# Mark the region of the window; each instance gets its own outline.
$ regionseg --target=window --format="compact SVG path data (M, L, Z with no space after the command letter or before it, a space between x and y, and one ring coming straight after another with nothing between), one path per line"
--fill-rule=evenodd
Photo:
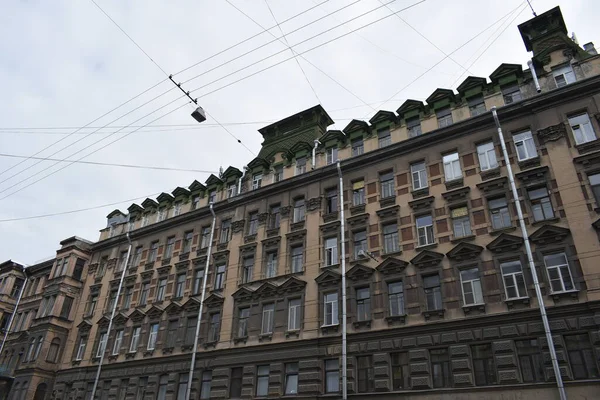
M257 377L256 392L256 396L266 397L268 394L270 367L269 365L262 365L257 367Z
M422 135L421 123L419 115L414 117L406 119L406 124L408 132L408 137L411 138Z
M357 321L367 321L371 319L371 309L370 304L371 306L370 295L370 290L367 286L367 288L361 288L356 290L356 303L357 317Z
M329 360L325 360L325 393L335 393L339 392L340 388L340 383L339 363L338 359L331 359Z
M483 344L481 345L475 345L471 346L471 350L473 362L473 367L475 382L476 386L483 386L492 385L497 383L495 368L494 363L494 358L490 344Z
M65 319L69 319L70 314L74 299L72 297L66 296L63 299L63 303L60 314L60 317Z
M49 347L49 350L46 359L46 361L53 363L56 363L58 356L58 355L60 348L60 339L58 338L54 338L51 343Z
M493 142L489 142L477 146L478 157L481 171L484 171L494 169L498 167L498 163L497 161L496 154Z
M152 242L151 245L148 257L148 263L155 262L157 256L158 246L158 241L154 241L156 242Z
M442 308L442 304L441 289L439 275L435 274L436 275L423 276L423 285L426 298L426 306L428 311L441 310Z
M223 288L225 271L226 268L225 264L220 264L222 265L217 265L215 268L215 280L214 289L216 290L220 290Z
M208 200L208 204L214 203L216 202L216 198L217 194L216 190L213 190L209 192Z
M242 282L240 283L247 283L252 281L253 277L253 275L254 257L245 257L242 261Z
M301 299L290 299L288 305L288 325L287 330L292 331L299 330L301 322Z
M143 227L147 226L149 222L149 218L148 214L144 214L142 217L141 223L141 227Z
M428 180L425 162L420 162L411 165L411 171L413 190L417 190L425 188L428 186Z
M220 328L220 313L214 313L210 315L209 337L209 342L215 342L219 340Z
M190 252L193 236L193 231L189 231L184 233L183 244L182 250L182 254L186 254Z
M256 190L260 188L262 183L262 174L258 173L260 174L254 174L252 178L252 190Z
M526 288L521 264L520 261L511 261L500 264L507 300L527 297Z
M189 373L180 373L179 375L179 379L177 391L177 400L182 399L182 400L186 398L188 382L189 382Z
M231 183L227 188L227 198L231 198L237 195L237 184L235 183Z
M596 202L597 206L600 206L600 173L596 174L587 175L590 183L590 186Z
M278 205L274 205L270 207L269 224L269 229L275 229L279 228L280 224L280 206Z
M557 88L560 88L576 81L576 79L573 71L571 65L565 65L565 66L557 68L552 71L555 81Z
M371 356L357 356L357 390L360 393L374 392L374 378L372 358Z
M354 258L359 259L362 255L368 251L367 244L367 235L366 231L357 231L359 232L354 232L353 236L353 240Z
M115 331L115 339L112 352L112 355L118 355L122 344L123 336L124 332L123 329L122 329Z
M203 371L202 376L200 395L200 400L210 399L211 393L212 371Z
M163 278L158 281L156 300L159 301L163 301L165 297L166 288L167 282L167 278Z
M335 146L326 149L326 161L327 165L333 164L333 163L337 162L338 158L338 150L337 146Z
M400 281L396 282L392 282L388 284L388 290L389 310L390 316L400 316L405 314L404 305L403 283Z
M337 188L327 189L325 196L326 204L326 211L325 209L326 214L330 214L338 212L338 192Z
M324 243L325 251L325 266L337 265L339 261L338 258L338 242L337 237L332 237L330 238L326 238Z
M360 139L353 140L351 144L352 148L352 156L356 156L360 155L364 153L364 150L363 141L361 137Z
M172 257L174 246L175 241L175 237L169 237L167 240L164 256L164 259L169 259Z
M242 308L238 310L238 330L237 337L240 338L244 338L248 336L248 322L250 315L250 309L251 308L247 307L246 308Z
M230 240L230 236L231 220L227 219L222 221L221 225L220 240L220 244L222 244L226 243Z
M596 140L597 138L594 129L587 113L575 116L569 118L569 123L570 125L577 144L581 144Z
M443 161L445 177L445 181L451 181L462 177L462 172L458 153L452 153L443 156Z
M139 303L138 305L142 306L146 305L150 288L150 283L146 282L142 284L140 294L140 298Z
M447 349L431 349L430 352L431 370L433 381L433 388L451 387L451 378L450 365L448 353Z
M150 325L149 335L148 339L147 350L154 350L155 348L158 334L159 324L155 323Z
M141 332L141 327L137 326L138 327L133 327L130 345L129 350L129 352L136 352L138 348L139 340Z
M141 260L142 250L143 252L143 247L141 246L136 247L136 248L134 252L134 256L132 262L132 267L137 267L139 264Z
M337 325L339 324L338 315L338 292L330 293L324 295L324 326Z
M353 205L356 206L363 205L365 202L365 197L364 182L365 181L361 180L352 183Z
M467 269L460 271L460 276L462 288L464 305L468 305L483 304L484 302L482 292L480 277L478 268L474 267L476 268Z
M168 375L161 375L159 379L158 389L157 400L166 400L167 389L168 383Z
M262 310L262 317L261 334L272 334L273 330L274 308L274 304L266 304L268 305L263 305Z
M522 378L524 383L543 382L545 381L544 372L544 364L541 351L537 339L527 339L523 340L516 340L515 345L521 371Z
M63 259L59 274L59 276L62 276L66 274L68 269L69 259L70 261L70 256L68 256ZM125 253L126 255L126 252Z
M395 197L394 188L394 176L393 171L388 171L380 174L381 197L382 198Z
M276 276L277 275L278 259L278 253L275 249L274 251L268 251L266 254L266 260L265 277L267 278L271 278Z
M254 235L257 233L258 229L258 211L249 213L249 220L248 235Z
M551 288L553 293L558 293L567 291L571 291L575 289L570 271L568 262L565 253L559 253L555 254L544 256L544 262L546 267Z
M398 227L396 223L392 223L383 225L383 233L384 253L387 254L398 252L400 250L399 246Z
M176 281L175 296L173 297L179 298L183 297L184 293L185 284L186 278L186 274L184 273L182 274L177 275Z
M285 395L293 395L298 394L298 362L292 363L285 363Z
M483 96L482 94L475 96L468 99L467 100L471 117L475 117L476 116L484 113L487 111L486 108Z
M158 210L156 218L156 222L160 222L164 220L166 218L167 210L163 208L162 208Z
M303 260L304 246L302 245L296 245L298 246L293 246L291 249L291 272L294 273L301 272L303 269Z
M451 111L451 109L449 106L440 109L436 111L437 121L438 119L438 127L441 128L451 125L453 122Z
M298 157L300 158L296 158L296 162L295 175L299 175L305 173L306 171L306 157Z
M472 235L468 210L466 206L451 209L451 216L452 220L454 237L458 238L470 236Z
M530 131L527 131L519 133L513 135L513 139L517 152L517 156L519 161L523 161L529 159L537 157L537 153L536 146L533 139L532 135Z
M39 336L37 342L35 349L35 350L32 361L38 360L37 359L41 350L42 344L44 339L43 336Z
M206 226L201 228L201 243L200 248L202 248L203 249L209 247L211 229L210 226Z
M186 320L186 328L185 333L184 342L186 346L193 346L196 332L197 324L197 317L193 316L189 316Z
M434 242L433 225L432 215L430 215L423 216L417 217L416 221L418 241L418 246L423 246L435 243Z
M501 90L504 99L505 105L511 104L518 101L522 100L522 97L518 84L502 87Z
M177 335L179 326L179 320L169 320L168 323L167 329L166 346L168 348L173 348L175 345L177 339ZM188 320L188 328L189 326L189 318ZM187 335L187 330L186 333Z
M393 384L393 390L410 389L410 371L409 367L408 354L405 352L398 353L391 353L391 361Z
M568 335L564 337L566 347L574 379L586 379L597 378L600 376L596 363L593 349L590 343L589 337L587 333L584 334Z
M96 353L96 357L101 357L104 352L106 346L107 340L107 333L105 332L101 332L99 338L98 345Z
M119 256L118 263L117 261L117 266L115 272L120 272L124 270L126 266L127 262L127 251L122 251Z
M230 395L230 398L237 398L241 397L242 388L243 368L241 367L236 367L231 369Z
M41 308L42 312L41 317L44 317L53 315L55 301L56 299L56 295L52 296L46 297L46 301L45 305L46 306Z
M533 212L533 216L535 221L541 221L554 218L554 213L551 201L549 195L548 190L544 187L535 189L528 190L528 194L531 206Z
M384 129L380 129L377 131L378 139L378 147L380 148L388 146L391 144L391 134L389 128L382 128Z
M280 182L282 179L283 181L283 166L281 165L279 165L274 167L273 178L274 182Z
M99 277L103 277L106 271L108 260L108 256L105 256L100 259L98 268L96 276Z
M200 195L194 195L192 198L191 210L193 210L197 209L200 202Z
M193 290L192 294L194 295L199 294L202 288L203 281L204 275L204 269L200 268L195 270L194 275L193 286Z
M501 229L511 227L511 218L509 212L507 203L506 198L502 197L501 198L491 199L488 200L488 204L491 216L492 228L495 229Z
M76 361L80 361L83 359L87 342L87 336L80 336L77 348L77 352L75 358Z
M293 217L293 221L294 223L304 221L305 217L305 202L304 198L300 198L302 199L296 199L294 202Z
M181 202L178 202L174 204L173 209L173 217L177 216L181 214L182 204Z
M32 360L33 358L33 354L35 347L35 338L31 338L29 344L27 352L24 359L24 362L28 362Z
M146 376L138 378L136 394L135 400L144 400L144 398L148 384L148 378L149 377ZM89 390L91 395L91 387ZM87 395L86 398L88 398Z

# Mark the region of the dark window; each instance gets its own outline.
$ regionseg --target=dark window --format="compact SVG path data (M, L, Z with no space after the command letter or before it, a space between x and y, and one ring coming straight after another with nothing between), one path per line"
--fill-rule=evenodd
M166 400L168 381L168 375L164 374L166 375L161 375L159 379L159 384L158 389L157 400ZM109 382L109 388L110 386L110 380Z
M551 201L549 195L548 190L544 187L535 189L528 190L528 194L531 206L533 212L533 216L535 221L541 221L554 218L554 213Z
M398 226L396 222L384 225L383 226L384 252L386 254L398 252L400 250L399 245Z
M187 389L189 378L189 374L187 373L180 373L179 375L179 379L177 391L177 397L175 397L179 400L182 400L186 398Z
M589 340L589 336L586 332L585 334L580 334L564 336L565 343L574 379L590 379L599 377L599 373L594 352Z
M393 379L393 390L410 389L410 373L408 355L406 352L400 352L391 354L392 377Z
M338 158L338 148L336 147L331 147L326 149L326 161L327 165L333 164L333 163L337 162Z
M77 258L76 261L73 274L73 278L77 280L81 280L83 269L85 264L85 260L81 258ZM36 287L37 285L37 280L36 282ZM35 293L35 290L32 292Z
M458 207L451 209L451 216L452 220L454 237L459 238L473 235L472 234L468 210L466 206L462 207Z
M68 319L71 312L72 304L73 306L73 298L68 296L65 296L63 302L62 308L60 313L60 317L63 318Z
M169 259L172 257L175 241L175 237L168 237L167 240L166 246L165 248L164 259Z
M197 324L197 317L188 317L187 320L186 325L186 329L184 341L185 345L189 346L194 344L194 341Z
M436 310L442 309L442 304L441 289L439 275L435 274L436 275L423 276L423 282L424 290L426 298L426 302L427 310L431 311Z
M148 378L149 377L146 376L138 378L138 380L136 394L135 400L144 400L144 397L147 389L148 383ZM90 396L91 394L91 388L90 390Z
M395 197L394 188L394 176L393 171L389 171L380 174L381 197L384 198Z
M249 213L249 218L248 235L254 235L257 233L258 229L258 212L257 211Z
M434 349L430 350L431 372L433 380L433 387L436 388L451 387L452 385L451 380L450 363L447 349Z
M473 368L475 379L475 384L478 386L485 386L495 384L497 383L496 374L494 363L494 359L490 343L481 345L475 345L471 347L473 363Z
M275 205L270 207L269 224L269 229L272 229L279 228L280 224L280 207L279 205Z
M106 269L108 261L108 256L105 256L100 259L98 268L96 273L96 277L103 277L106 271Z
M467 99L467 101L469 108L471 117L473 117L484 113L487 111L485 106L484 99L482 94Z
M204 226L206 227L202 227L201 234L201 243L200 248L204 249L208 247L209 246L211 230L212 229L208 226Z
M521 370L522 378L524 383L543 382L545 381L544 372L544 364L542 354L537 339L526 339L524 340L519 340L515 341L516 350Z
M364 180L359 180L361 181L356 181L352 183L353 204L354 206L363 205L365 202L365 197Z
M274 322L274 313L275 309L274 304L265 304L262 308L262 315L261 334L272 334L273 330Z
M167 282L167 278L161 278L158 283L156 300L159 301L163 301L165 297L166 288Z
M54 338L51 343L48 352L46 360L47 361L51 363L56 363L58 355L60 348L60 339L58 338Z
M282 180L283 178L283 165L279 165L274 167L274 182L278 182Z
M201 292L202 288L203 281L204 275L204 269L196 269L194 273L193 288L193 295L199 294Z
M148 262L154 262L156 259L158 247L158 241L154 241L156 242L151 243L151 245L148 257Z
M250 309L251 308L247 307L245 308L239 309L238 313L238 332L237 337L239 338L243 338L248 336L248 322L250 315Z
M367 321L371 319L371 307L370 290L367 286L367 288L361 288L356 290L356 296L357 318L358 321Z
M285 395L294 395L298 393L298 362L290 363L285 364Z
M270 365L261 365L257 367L256 396L265 397L268 395L269 378L270 372Z
M306 157L300 157L296 158L296 164L295 175L299 175L305 173L306 171Z
M200 400L210 399L211 392L212 372L212 371L207 370L209 371L203 371L202 376L200 395Z
M420 118L419 116L415 116L407 119L406 124L408 132L408 137L410 138L418 136L422 134L421 123Z
M351 144L352 148L352 156L356 156L360 155L364 153L363 139L362 138L354 140Z
M196 195L192 197L192 201L191 208L193 210L197 209L200 202L200 195Z
M220 238L220 243L222 244L227 243L230 239L230 233L231 221L232 220L229 219L222 221L221 227Z
M396 282L392 282L388 284L389 311L390 316L396 316L405 315L404 306L403 283L400 281Z
M179 320L170 320L168 323L167 332L166 343L166 347L169 348L173 348L175 345L177 337L177 333L179 328Z
M294 223L304 221L305 219L305 202L304 198L302 198L294 200L293 211L293 221Z
M19 295L23 286L24 282L24 280L17 278L14 283L12 288L10 296L14 298L17 298Z
M185 254L190 252L192 243L193 235L193 231L189 231L184 233L183 245L182 250L182 254Z
M332 188L334 189L328 189L326 192L326 214L330 214L333 213L338 212L338 192L336 188Z
M513 85L508 85L504 87L500 88L503 95L504 101L506 105L522 100L522 96L517 83Z
M367 245L367 235L366 231L357 231L359 232L354 232L353 237L354 259L360 259L363 255L368 250Z
M173 297L179 298L183 297L184 293L186 277L186 273L181 274L177 275L176 281L176 285L175 296Z
M220 328L220 313L215 313L211 315L210 316L209 337L209 342L215 342L219 340Z
M302 245L298 245L291 248L291 272L294 273L299 272L303 270L303 258L304 246Z
M590 183L591 189L595 199L596 203L597 206L600 207L600 173L596 174L588 175L588 178Z
M143 306L146 305L150 288L150 283L145 282L147 283L142 283L140 294L139 306Z
M441 128L451 125L453 122L451 111L451 109L449 106L440 109L436 111L437 121L438 119L438 127Z
M143 246L139 246L135 248L134 256L132 262L132 267L137 267L139 264L141 260L141 256L143 251Z
M277 250L276 250L266 252L266 261L264 273L264 278L271 278L277 276L278 258L278 254Z
M378 144L379 148L385 147L390 145L391 143L391 135L389 127L384 128L380 129L377 131L378 139Z
M251 257L247 257L243 258L242 263L242 279L241 283L247 283L252 281L253 277L254 258L252 255Z
M230 388L230 398L237 398L241 397L242 389L243 367L236 367L231 369Z
M220 264L222 265L217 265L215 268L215 281L214 288L215 290L219 290L223 288L224 281L225 269L226 269L225 264Z
M358 386L357 388L359 393L365 393L374 391L374 376L373 371L372 356L358 356L357 359L357 376Z
M122 306L123 309L127 309L130 308L131 304L133 291L133 287L126 287L124 290L124 298Z
M511 226L511 220L506 199L507 198L501 197L502 198L490 199L488 201L489 211L490 211L492 222L492 229L501 229L506 228Z

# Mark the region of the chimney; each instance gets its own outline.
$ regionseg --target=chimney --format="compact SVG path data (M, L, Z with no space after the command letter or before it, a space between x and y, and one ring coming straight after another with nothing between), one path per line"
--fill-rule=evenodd
M583 48L588 54L593 55L597 55L597 51L594 46L593 42L590 42L583 45Z

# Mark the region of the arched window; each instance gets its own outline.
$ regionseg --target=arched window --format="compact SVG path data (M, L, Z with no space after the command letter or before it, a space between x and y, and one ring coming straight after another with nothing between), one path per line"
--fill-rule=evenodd
M12 393L12 399L19 399L20 396L21 384L22 383L18 382L14 384L14 386L11 391Z
M58 338L54 338L51 343L48 352L47 356L46 361L53 363L56 363L57 361L58 356L60 348L60 339Z
M33 400L45 400L47 389L47 384L45 383L40 383L37 387L36 391L34 395Z

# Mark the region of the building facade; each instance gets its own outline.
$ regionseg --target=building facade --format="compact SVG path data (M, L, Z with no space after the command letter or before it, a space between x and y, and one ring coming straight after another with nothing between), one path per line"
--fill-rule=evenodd
M16 363L11 399L20 400L36 393L33 377L48 372L50 395L60 399L89 399L101 355L104 360L96 394L99 399L183 399L189 384L194 399L283 398L341 398L341 258L346 260L348 355L347 371L349 396L356 399L440 399L458 396L465 399L558 398L551 361L515 209L516 200L522 206L563 378L569 397L593 398L599 394L600 376L600 58L590 43L582 48L569 37L558 7L519 26L527 51L532 51L535 72L514 64L501 64L488 78L468 77L456 90L438 89L423 102L408 99L396 112L380 111L368 121L354 120L341 131L327 129L334 122L319 105L261 129L264 141L259 155L242 171L231 166L221 174L128 207L128 212L112 211L97 243L62 244L77 254L68 272L82 259L80 278L64 278L58 286L75 292L74 306L65 321L45 321L38 309L32 326L44 326L46 340L60 339L55 365ZM520 198L512 198L505 164L490 109L497 106ZM194 375L188 376L204 276L208 277ZM36 342L33 332L9 341L3 355ZM213 203L216 219L212 250L209 255L212 216L207 204ZM344 208L345 254L341 251L340 206ZM341 160L344 201L340 199L337 159ZM114 305L117 309L110 333L108 327ZM123 270L125 275L120 296L116 296ZM49 271L61 268L56 260Z

